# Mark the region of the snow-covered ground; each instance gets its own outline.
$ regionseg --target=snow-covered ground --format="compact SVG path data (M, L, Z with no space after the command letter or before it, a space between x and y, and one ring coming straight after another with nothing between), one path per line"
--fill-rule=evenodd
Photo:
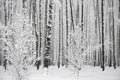
M59 70L58 68L54 66L55 67L50 67L48 68L50 69L46 70L47 69L41 70L42 69L36 70L36 68L31 69L31 71L29 71L30 73L29 77L28 75L29 80L120 80L120 67L119 67L116 69L111 68L107 67L106 67L105 71L102 71L100 67L96 67L84 66L79 72L79 78L77 72L74 70L69 68L63 67L62 66ZM16 80L15 77L15 72L10 70L9 70L5 72L4 68L1 65L0 67L0 80Z
M0 80L15 80L15 76L14 78L15 74L16 73L12 70L13 71L9 70L5 71L3 66L0 66Z

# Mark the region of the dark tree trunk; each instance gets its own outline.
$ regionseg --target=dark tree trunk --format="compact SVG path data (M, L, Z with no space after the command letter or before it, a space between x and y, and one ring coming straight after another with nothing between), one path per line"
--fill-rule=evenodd
M118 17L120 20L120 0L119 1L119 6L118 10L119 8L118 13Z
M104 59L104 0L102 0L101 3L101 11L102 15L101 13L102 19L102 66L101 64L102 67L103 72L105 70Z
M82 6L81 11L81 31L83 31L83 25L84 23L83 24L84 16L83 12L84 10L83 11L84 7L83 0L81 0L81 8Z
M4 0L4 11L5 15L5 19L4 23L5 21L5 26L7 26L7 11L6 6L7 8L6 4L6 0Z

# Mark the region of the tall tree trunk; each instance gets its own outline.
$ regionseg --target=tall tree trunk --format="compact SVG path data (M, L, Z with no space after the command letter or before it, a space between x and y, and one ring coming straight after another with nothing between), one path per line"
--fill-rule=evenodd
M118 11L118 19L120 19L120 0L119 1L119 5L118 8L119 6Z
M66 58L65 63L67 67L68 63L68 57L67 59L68 55L68 51L67 53L68 47L68 28L69 30L68 25L68 0L66 0Z
M71 28L70 26L71 30L74 30L74 22L73 9L72 4L71 0L70 0L70 4L71 14Z
M7 26L7 13L6 4L6 0L4 0L4 7L5 19L5 26Z
M79 0L77 0L77 6L76 17L76 25L79 25Z
M101 3L101 11L102 15L101 13L102 19L102 66L101 64L102 67L103 72L105 70L104 57L104 0L102 0Z
M113 24L113 29L112 27L113 31L113 63L114 69L116 69L116 65L115 52L115 34L114 29L115 31L114 20L114 0L112 0L112 12Z
M83 11L84 7L83 0L81 0L81 29L83 32L83 26L84 22L83 24L84 17L84 13L83 15L84 9Z

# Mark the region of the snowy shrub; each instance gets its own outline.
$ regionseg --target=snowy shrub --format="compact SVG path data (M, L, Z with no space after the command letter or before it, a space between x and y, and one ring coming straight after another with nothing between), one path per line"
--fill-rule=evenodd
M72 66L78 70L80 70L84 64L88 63L86 64L92 64L94 62L93 58L94 54L92 54L96 51L100 51L99 50L102 46L102 44L93 44L86 46L87 38L86 40L84 32L81 31L81 27L77 26L76 26L74 31L70 31L69 33L68 40L68 47L67 51L68 55L68 64ZM89 58L86 58L87 57Z
M69 34L68 41L68 51L67 49L68 53L68 63L72 65L76 68L81 69L81 68L83 64L83 60L84 60L82 56L83 54L82 55L83 51L83 47L81 42L82 38L81 40L82 35L81 34L79 26L78 28L77 26L73 32L72 30Z
M15 67L16 71L17 75L18 73L18 80L22 80L26 79L29 70L28 70L30 65L32 65L35 59L35 39L33 34L33 30L34 30L30 23L29 22L28 18L26 17L21 13L16 13L16 15L14 15L13 23L7 26L6 27L6 32L7 30L6 34L5 32L6 38L1 39L5 42L6 45L5 48L7 52L6 56L6 60L7 58L12 64Z

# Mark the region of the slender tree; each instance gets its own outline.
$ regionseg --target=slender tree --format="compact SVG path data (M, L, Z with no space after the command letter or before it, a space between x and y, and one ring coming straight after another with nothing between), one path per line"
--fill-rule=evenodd
M114 1L112 0L112 11L113 23L113 29L112 27L113 31L112 29L113 33L113 63L114 69L116 69L116 65L115 52L115 34L114 29L115 31L115 27L114 24L115 26L114 21Z
M101 3L101 10L102 22L102 62L101 66L103 71L105 70L104 57L104 0L102 0Z

